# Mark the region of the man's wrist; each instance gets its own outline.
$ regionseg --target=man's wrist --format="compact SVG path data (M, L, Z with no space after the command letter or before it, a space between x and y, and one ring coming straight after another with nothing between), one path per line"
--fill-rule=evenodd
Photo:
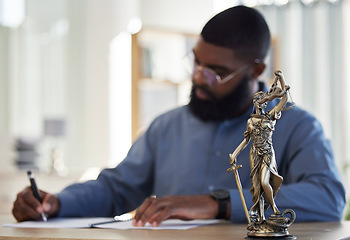
M228 191L226 190L219 189L211 192L210 194L213 199L217 201L218 205L218 213L216 217L218 219L228 219L230 215L230 195Z

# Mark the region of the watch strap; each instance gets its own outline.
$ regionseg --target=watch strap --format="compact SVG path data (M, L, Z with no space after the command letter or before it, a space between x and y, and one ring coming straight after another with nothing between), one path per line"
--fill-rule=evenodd
M219 205L218 210L218 215L215 217L218 219L225 219L227 215L227 210L228 200L230 199L217 199L218 205Z
M230 200L230 196L228 191L223 189L217 189L215 190L214 190L210 193L211 197L217 201L218 205L218 213L216 217L218 219L226 219L227 215L228 208L228 204Z

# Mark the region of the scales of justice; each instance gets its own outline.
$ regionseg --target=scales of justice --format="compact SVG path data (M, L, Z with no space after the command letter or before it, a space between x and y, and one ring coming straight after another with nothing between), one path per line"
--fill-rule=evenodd
M287 107L289 87L285 82L282 72L278 70L275 73L275 80L268 92L259 91L254 95L253 102L256 111L250 117L247 122L247 129L244 133L244 139L230 156L230 161L231 167L226 171L234 173L240 195L247 220L248 220L247 233L248 237L272 237L276 238L281 237L285 239L293 239L297 238L288 234L288 227L295 221L295 213L291 208L280 212L275 203L274 199L283 181L283 177L278 174L274 151L272 141L272 136L276 122L281 116L281 112L295 106L293 105ZM245 201L239 176L238 170L243 165L237 165L237 157L242 150L247 146L251 139L252 143L249 158L251 171L250 176L252 184L251 190L253 205L249 211ZM277 98L281 100L270 110L265 113L265 109L268 103ZM274 213L266 219L265 212L270 206Z

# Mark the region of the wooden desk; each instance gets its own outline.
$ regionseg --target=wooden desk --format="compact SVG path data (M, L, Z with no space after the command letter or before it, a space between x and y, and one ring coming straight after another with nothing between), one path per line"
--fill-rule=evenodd
M245 224L233 224L229 222L223 222L219 224L204 226L187 230L125 230L103 229L40 229L8 228L0 227L0 239L13 240L24 239L28 240L37 239L43 239L47 240L58 239L70 239L75 240L80 239L177 239L199 239L204 240L208 239L233 240L242 240L247 239L247 232ZM298 240L326 240L349 239L350 233L350 220L349 222L307 223L294 223L289 229L290 234L295 235ZM13 217L9 215L0 215L0 224L15 222Z

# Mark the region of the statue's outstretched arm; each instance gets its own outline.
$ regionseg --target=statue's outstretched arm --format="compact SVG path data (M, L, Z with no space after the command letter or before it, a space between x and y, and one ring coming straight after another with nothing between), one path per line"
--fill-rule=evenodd
M229 154L230 158L230 163L231 165L236 164L237 160L237 157L243 149L245 149L248 144L250 140L250 136L249 136L246 131L245 133L245 137L244 139L240 144L234 151L232 154Z
M285 84L284 76L283 75L281 71L275 71L276 81L276 82L279 81L281 85L281 88L278 94L276 94L275 98L278 97L282 97L280 101L273 109L269 111L270 115L276 115L280 114L280 113L286 105L288 101L287 91L289 90L289 86Z

